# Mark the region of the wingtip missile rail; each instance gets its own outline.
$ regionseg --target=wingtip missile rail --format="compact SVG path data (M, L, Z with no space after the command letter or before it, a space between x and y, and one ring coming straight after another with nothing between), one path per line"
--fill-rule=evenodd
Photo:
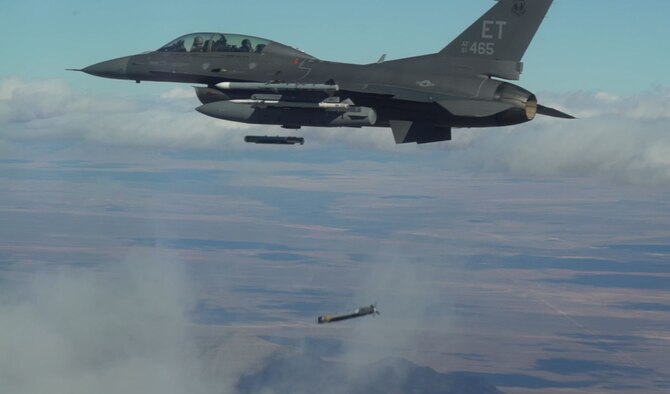
M261 91L265 90L272 91L316 91L329 92L333 93L339 91L339 85L335 84L302 83L273 83L251 82L221 82L214 85L221 90L244 90Z

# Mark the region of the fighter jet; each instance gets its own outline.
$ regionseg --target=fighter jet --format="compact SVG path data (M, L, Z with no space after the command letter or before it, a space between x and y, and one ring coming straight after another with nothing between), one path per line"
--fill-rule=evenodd
M519 80L523 67L522 58L551 5L553 0L500 0L454 40L437 53L386 61L384 56L374 63L362 65L324 61L292 47L263 38L238 34L202 32L183 35L154 51L101 62L78 71L101 77L140 81L160 81L199 84L194 88L202 105L195 110L215 118L254 124L277 125L290 129L298 129L303 126L330 127L390 127L396 143L426 143L451 140L452 128L487 127L514 125L532 120L537 114L570 119L574 117L557 110L540 105L533 93L505 80Z
M338 315L325 315L317 317L317 323L319 324L330 323L345 320L361 317L369 315L379 315L380 313L374 304L359 308L348 314Z

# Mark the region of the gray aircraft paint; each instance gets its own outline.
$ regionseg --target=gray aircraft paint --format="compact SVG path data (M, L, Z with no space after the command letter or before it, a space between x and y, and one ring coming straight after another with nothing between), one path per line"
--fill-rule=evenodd
M391 127L396 143L423 143L450 140L453 127L488 127L518 124L532 120L536 114L562 118L573 118L557 110L539 105L531 92L501 79L518 80L523 68L521 59L550 7L552 0L501 0L453 41L437 53L395 60L382 59L375 63L362 65L323 61L296 49L263 38L223 33L195 33L180 37L157 51L105 61L80 70L101 77L142 81L161 81L203 84L195 88L202 105L196 110L213 117L247 123L277 125L295 129L304 126L339 127Z

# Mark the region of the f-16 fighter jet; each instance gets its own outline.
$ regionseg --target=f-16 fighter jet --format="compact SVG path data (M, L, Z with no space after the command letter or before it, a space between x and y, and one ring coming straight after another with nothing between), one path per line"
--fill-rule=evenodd
M267 39L237 34L206 32L188 34L171 41L157 50L98 63L78 71L101 77L141 81L159 81L197 84L196 93L202 105L195 109L206 115L221 119L254 124L277 125L290 129L298 129L303 126L330 127L390 127L396 143L426 143L450 140L453 128L488 127L512 125L531 121L537 114L561 118L574 118L569 115L539 104L534 94L506 80L519 80L523 67L521 59L554 0L500 0L454 40L436 53L387 61L384 56L377 62L364 65L324 61L289 46Z

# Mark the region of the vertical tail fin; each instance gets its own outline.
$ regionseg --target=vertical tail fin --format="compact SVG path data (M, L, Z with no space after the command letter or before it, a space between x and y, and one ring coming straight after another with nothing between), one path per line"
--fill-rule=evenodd
M450 57L479 59L486 60L499 60L519 62L524 54L545 16L553 0L499 0L494 6L459 36L442 50L440 54Z

